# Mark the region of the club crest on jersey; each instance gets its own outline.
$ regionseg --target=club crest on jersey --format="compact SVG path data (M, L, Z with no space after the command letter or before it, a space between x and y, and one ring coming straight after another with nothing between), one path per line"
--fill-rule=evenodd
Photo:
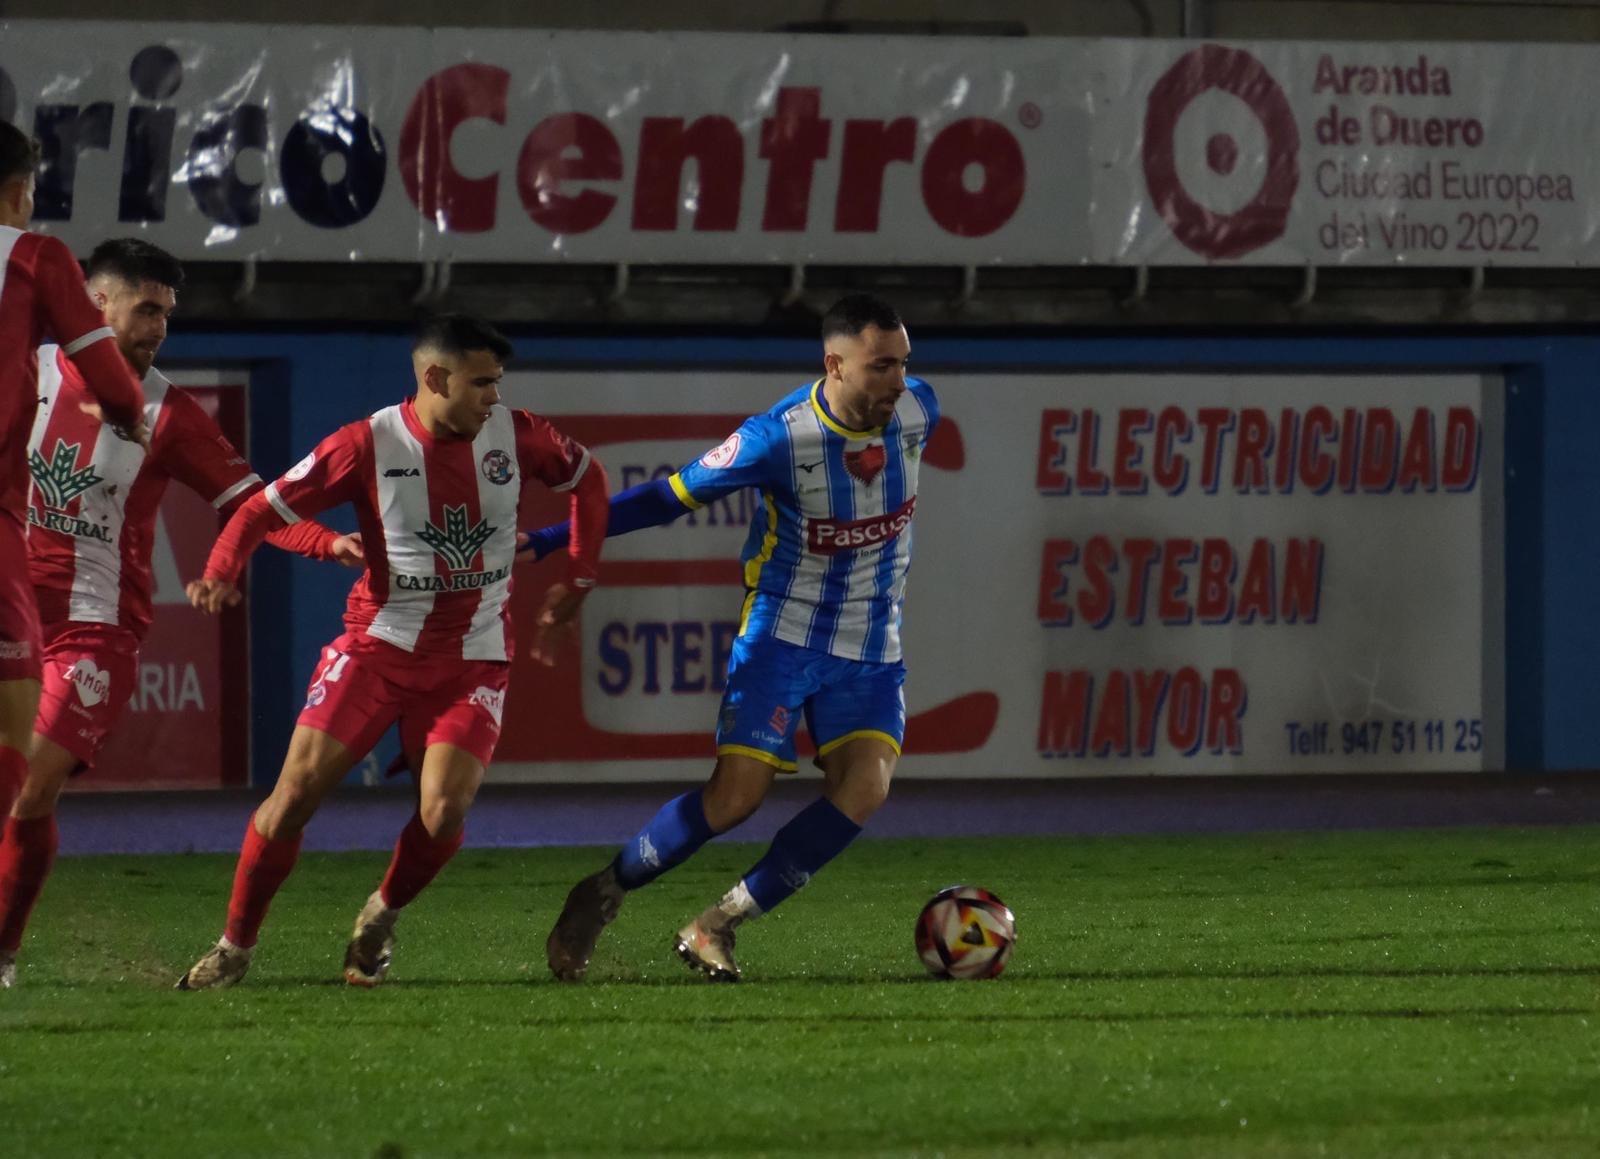
M47 507L63 511L74 499L103 481L91 464L81 469L76 466L82 444L69 444L57 439L50 461L46 462L37 450L30 451L29 460L30 471Z
M481 519L475 524L470 524L466 504L444 507L444 529L439 528L430 519L418 533L418 537L443 559L451 571L470 570L474 559L498 529Z
M858 451L845 452L844 459L847 472L865 485L870 485L883 469L887 458L884 444L875 444Z
M703 455L700 461L701 465L709 469L720 469L731 465L736 459L741 446L741 434L735 430L722 444Z
M484 454L481 461L481 469L484 476L491 484L502 485L510 482L512 477L512 462L508 453L500 449L491 449Z

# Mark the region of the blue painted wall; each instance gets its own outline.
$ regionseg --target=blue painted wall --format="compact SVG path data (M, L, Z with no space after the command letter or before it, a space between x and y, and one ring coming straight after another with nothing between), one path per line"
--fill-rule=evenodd
M1507 762L1515 770L1600 768L1600 684L1593 659L1600 655L1600 615L1592 590L1600 573L1600 451L1600 394L1591 381L1600 360L1600 338L1579 334L1490 334L1474 331L1460 335L1228 335L1224 337L1100 333L1081 337L989 335L951 337L915 335L917 370L936 380L938 368L1171 369L1486 369L1506 374ZM410 393L409 338L394 332L237 332L172 335L164 349L162 363L243 364L253 371L250 457L264 476L283 470L332 430ZM263 550L256 557L252 594L254 780L271 781L320 646L336 634L350 573ZM757 336L613 335L565 337L518 335L518 361L526 365L773 366L809 372L819 359L815 341ZM340 513L329 519L343 530L353 525ZM378 754L385 762L393 750L391 741Z

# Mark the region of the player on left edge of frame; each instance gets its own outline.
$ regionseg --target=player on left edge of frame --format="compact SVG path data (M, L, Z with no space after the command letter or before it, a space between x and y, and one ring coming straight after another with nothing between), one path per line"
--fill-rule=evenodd
M70 776L92 767L128 705L138 678L140 645L154 618L152 564L160 502L169 483L177 480L228 517L264 484L198 402L153 366L184 280L183 266L173 255L139 238L115 238L97 245L86 264L90 300L103 312L121 355L141 380L148 445L116 436L86 392L82 374L58 345L39 348L39 403L30 438L29 565L42 626L42 688L24 783L0 834L0 989L15 985L17 958L32 910L52 869L58 842L56 804ZM268 536L274 546L315 559L333 559L352 567L363 567L359 539L308 521Z

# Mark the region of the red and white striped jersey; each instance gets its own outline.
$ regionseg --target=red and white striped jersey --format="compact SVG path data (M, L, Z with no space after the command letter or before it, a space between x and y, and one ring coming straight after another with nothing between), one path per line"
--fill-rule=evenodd
M521 493L527 481L538 480L557 492L573 491L590 470L590 453L534 413L497 406L474 439L436 437L427 431L409 400L340 429L266 489L265 496L278 516L291 524L346 500L355 506L368 568L350 592L344 619L348 630L376 638L408 652L478 660L509 661L513 645L510 599ZM236 578L243 559L220 560L215 552L206 574ZM604 525L604 487L601 483L598 508L600 531L586 550L597 555ZM604 475L597 466L590 478Z
M113 342L113 334L89 296L80 267L61 240L0 226L0 513L23 521L29 494L28 439L38 401L37 350L48 334L88 374L90 391L111 421L132 424L142 404L137 380Z
M45 624L68 620L121 625L142 635L151 621L151 561L158 510L169 481L176 479L222 510L259 488L261 480L196 401L152 368L142 382L150 449L120 438L80 407L90 398L79 372L58 346L48 345L39 350L39 405L28 446L32 485L27 512L31 576Z

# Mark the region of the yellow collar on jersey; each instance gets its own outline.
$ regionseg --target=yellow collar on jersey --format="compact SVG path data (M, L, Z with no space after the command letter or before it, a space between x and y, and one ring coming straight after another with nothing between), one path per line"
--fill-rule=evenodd
M880 426L864 431L851 430L838 422L830 415L823 404L820 394L824 379L819 378L813 385L810 398L813 407L821 422L829 429L849 439L865 439L875 437L881 434L884 428Z

